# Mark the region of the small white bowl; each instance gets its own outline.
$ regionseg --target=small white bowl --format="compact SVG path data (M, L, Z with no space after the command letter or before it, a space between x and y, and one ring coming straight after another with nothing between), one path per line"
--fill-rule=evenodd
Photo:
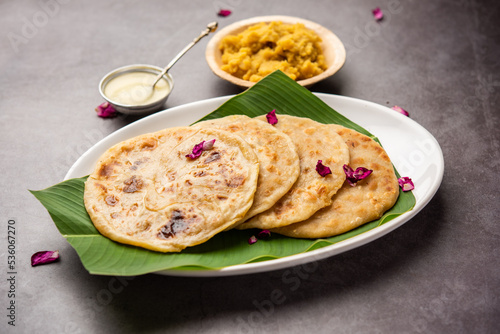
M222 63L221 58L222 54L219 48L220 43L223 38L228 35L236 35L251 26L261 22L281 21L282 23L289 24L302 23L307 28L313 31L322 39L321 46L328 67L325 71L318 75L307 79L297 81L300 85L308 87L336 73L345 63L346 55L345 47L338 37L332 32L326 28L314 22L296 17L284 16L263 16L259 17L255 17L240 21L231 24L217 32L210 40L207 45L205 56L209 66L214 73L221 78L239 86L243 88L247 88L252 86L256 83L235 77L221 69Z
M132 65L129 65L118 68L110 72L103 77L99 84L99 91L102 97L114 107L119 112L126 114L133 114L137 115L155 112L161 109L164 105L174 86L174 81L171 75L167 73L162 78L165 79L169 87L164 96L159 100L146 104L141 105L137 104L132 105L120 103L111 99L110 97L105 94L106 85L113 79L127 73L136 72L145 72L157 75L162 72L163 68L151 65L139 64Z

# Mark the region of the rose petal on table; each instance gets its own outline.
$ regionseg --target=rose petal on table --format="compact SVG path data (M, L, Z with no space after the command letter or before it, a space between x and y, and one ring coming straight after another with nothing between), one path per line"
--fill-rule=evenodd
M34 253L31 258L31 265L34 266L46 264L54 262L58 260L59 258L59 251L41 251Z
M376 21L379 21L383 19L384 15L382 11L378 6L377 8L373 9L372 12L374 17Z
M95 108L95 112L96 111L98 116L104 118L108 118L115 117L117 114L117 112L112 105L108 102L105 102Z
M218 13L217 14L218 16L225 17L229 16L232 12L231 10L227 9L220 9Z
M404 109L396 105L391 108L392 109L404 115L409 117L409 113Z

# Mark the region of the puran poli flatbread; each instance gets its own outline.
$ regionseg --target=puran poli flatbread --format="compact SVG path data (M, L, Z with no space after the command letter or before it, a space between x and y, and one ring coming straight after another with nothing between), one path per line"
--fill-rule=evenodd
M260 170L256 193L255 193L253 205L242 220L242 222L257 214L266 210L273 206L292 186L298 178L300 171L299 158L295 146L290 138L286 134L267 123L242 115L233 115L218 119L200 122L194 125L196 127L209 127L221 129L241 136L244 140L248 142L256 154L259 161L259 166Z
M331 204L331 199L345 181L345 174L342 166L349 163L349 151L345 143L335 130L328 125L322 124L309 119L279 114L278 123L274 126L289 136L295 144L299 157L301 172L296 182L291 188L274 206L236 227L240 229L256 228L267 229L288 225L308 218L320 209ZM322 160L323 164L331 168L332 174L323 177L315 170L318 160ZM256 118L266 122L265 116L260 116Z
M345 140L350 151L350 167L354 169L358 167L363 167L374 170L368 177L358 182L354 187L345 182L343 186L334 196L332 205L321 210L305 221L274 229L272 231L284 235L297 238L326 238L346 232L381 217L384 213L394 205L399 195L399 185L391 162L385 151L380 145L370 138L353 130L336 125L331 125L337 128L337 132Z
M258 160L249 144L236 135L216 129L196 129L188 127L180 127L167 129L133 138L115 145L102 155L95 169L86 182L84 196L85 206L94 224L101 234L115 241L163 252L175 252L205 242L217 233L229 228L243 217L251 206L256 188L259 170ZM197 143L216 139L213 148L202 152L201 156L195 159L186 157Z

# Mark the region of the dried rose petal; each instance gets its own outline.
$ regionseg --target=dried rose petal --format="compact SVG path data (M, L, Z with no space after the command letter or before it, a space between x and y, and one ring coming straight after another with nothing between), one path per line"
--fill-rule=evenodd
M391 108L392 109L404 115L409 117L409 113L407 111L400 107L396 105Z
M274 125L278 123L278 120L274 109L266 115L267 120L269 124Z
M382 11L378 6L377 8L373 9L372 12L376 21L378 21L382 20L384 15Z
M258 240L253 234L248 240L248 244L252 245L253 244L257 242Z
M115 117L117 114L117 112L112 105L108 102L105 102L95 108L95 112L96 111L98 116L104 118L108 118Z
M270 238L271 234L271 232L269 230L265 229L263 230L261 230L257 235L257 239L262 240L266 240Z
M203 151L212 149L216 140L217 139L212 139L214 140L207 141L203 143Z
M197 144L193 147L192 152L191 154L186 155L186 157L188 157L192 159L196 159L197 158L202 154L203 150L203 146L205 142L205 141L200 142L202 143Z
M351 186L356 186L357 182L364 179L370 175L373 171L364 167L358 167L355 171L349 166L345 164L343 167L344 171L346 175L346 179Z
M332 174L331 169L328 167L322 164L322 160L318 160L316 167L316 171L323 177L324 177L329 174Z
M192 159L196 159L197 158L201 155L203 151L211 149L214 145L215 141L215 139L208 141L203 141L193 147L192 152L191 154L186 155L186 157L188 157Z
M57 261L59 258L59 252L57 251L40 251L32 255L31 260L31 265L34 266L46 264Z
M217 14L218 16L225 17L229 16L232 12L231 10L225 9L220 9L218 13Z
M404 192L413 190L415 188L411 178L407 177L402 177L398 179L398 182L400 186Z

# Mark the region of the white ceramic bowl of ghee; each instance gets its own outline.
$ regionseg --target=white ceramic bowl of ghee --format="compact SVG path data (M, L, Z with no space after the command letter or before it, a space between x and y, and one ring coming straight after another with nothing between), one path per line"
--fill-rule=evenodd
M140 114L151 113L162 109L168 97L174 86L174 81L171 75L166 72L153 88L152 84L158 75L162 72L162 68L156 66L143 64L134 64L118 68L106 74L101 80L99 84L99 91L102 97L114 107L119 112L126 114Z

